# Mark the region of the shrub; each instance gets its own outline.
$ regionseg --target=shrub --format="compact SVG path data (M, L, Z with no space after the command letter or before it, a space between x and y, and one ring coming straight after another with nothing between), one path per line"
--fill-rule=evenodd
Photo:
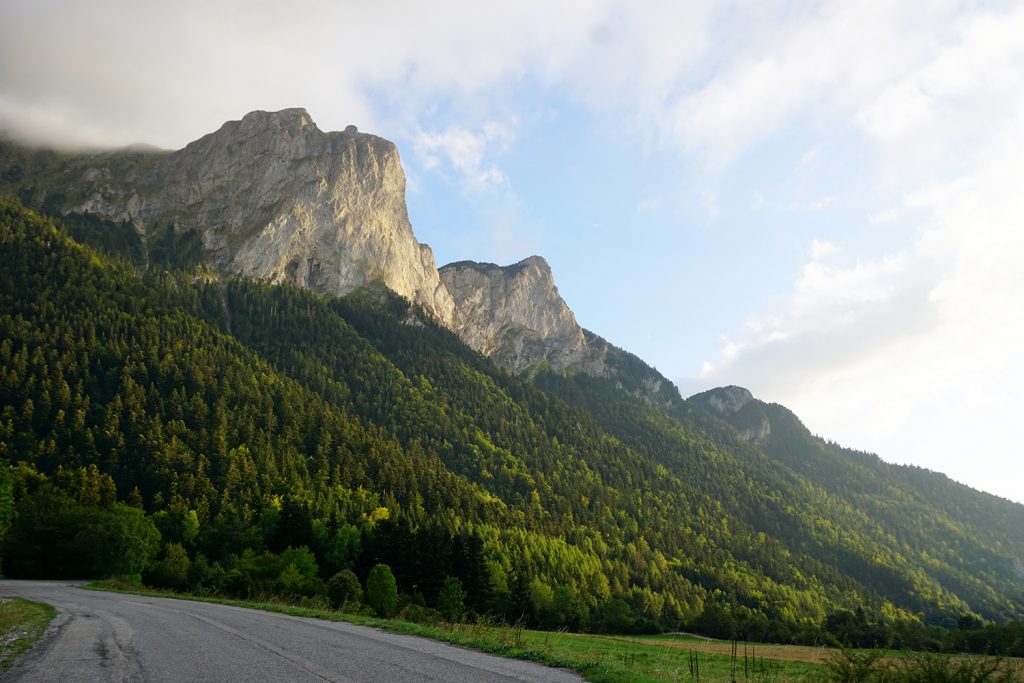
M457 577L447 576L443 582L438 596L437 607L440 613L449 621L456 621L463 616L465 609L465 601L466 593L460 580Z
M350 570L346 569L338 572L327 581L327 591L332 607L337 609L347 605L359 603L363 596L363 591L357 576Z
M164 545L163 558L155 564L151 571L146 573L145 578L146 582L157 587L170 588L176 590L183 590L188 587L188 581L191 565L190 559L186 551L179 543L171 542Z
M366 596L369 604L381 617L390 617L395 613L398 603L397 583L390 567L385 564L377 564L371 570L366 581Z
M1011 683L1017 680L1013 668L997 658L962 657L927 654L913 654L904 656L892 663L883 663L881 659L883 653L879 651L863 653L842 651L826 662L827 680L833 683Z
M924 654L915 654L903 658L891 667L885 680L895 683L1011 683L1019 679L1015 677L1013 671L998 658L961 657Z
M842 650L829 658L825 663L828 674L828 680L834 683L865 683L882 680L882 670L879 662L882 652L859 653L846 650Z
M408 604L402 611L400 615L401 620L423 625L431 626L439 624L442 620L442 615L438 610L415 604Z

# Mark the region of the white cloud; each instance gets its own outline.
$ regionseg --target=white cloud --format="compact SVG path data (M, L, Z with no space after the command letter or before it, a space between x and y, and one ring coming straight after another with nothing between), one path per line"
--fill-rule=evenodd
M533 0L504 4L470 2L357 4L310 1L301 12L266 0L212 4L193 0L164 4L103 0L86 4L43 0L30 3L6 2L0 34L0 87L8 100L4 119L18 128L110 143L143 139L169 146L178 146L249 109L305 105L322 125L334 129L356 121L365 130L377 123L366 92L382 92L415 110L451 96L467 106L484 110L495 87L533 77L546 86L567 89L593 106L620 111L633 130L673 141L724 164L801 113L860 112L866 126L908 126L928 106L926 93L949 93L973 85L980 72L993 87L1014 82L1014 70L1005 68L1005 56L1019 49L1017 24L984 14L966 26L967 38L982 43L936 61L937 38L956 28L961 12L952 2L827 2L797 11L781 0L752 6L728 1L649 2L641 8L615 1L551 3ZM39 108L58 113L66 125L32 124L30 113ZM901 82L899 77L930 61L932 67L915 82Z
M905 212L903 208L891 208L867 214L867 219L869 224L882 224L891 223L900 220L903 216Z
M834 265L828 260L838 254L833 245L816 241L782 313L748 323L741 338L723 343L718 360L704 363L699 374L709 383L746 383L763 396L790 406L813 428L848 445L876 450L884 457L939 469L973 485L1020 499L1016 440L1012 426L1024 396L1024 271L1017 262L1024 249L1024 208L1017 188L1024 173L1024 135L995 141L986 152L988 162L955 181L934 185L906 197L907 205L930 216L909 248L900 253L850 265Z
M887 87L873 102L860 112L859 122L870 135L882 142L898 141L914 129L933 126L936 114L933 109L933 100L915 83L906 82Z
M143 140L175 148L250 110L305 106L321 126L333 130L355 122L363 130L375 130L376 119L368 93L383 92L406 102L412 112L440 96L460 97L471 103L480 91L523 73L526 68L563 74L566 61L587 48L591 27L608 13L602 5L555 6L535 0L504 4L461 1L445 3L342 3L312 0L298 8L267 1L209 3L198 0L164 3L99 0L87 3L40 0L36 2L4 2L0 36L0 90L8 101L3 123L22 134L97 144L121 144ZM30 115L36 109L58 112L65 125L38 125Z
M826 4L782 41L741 57L723 79L693 96L711 111L730 102L750 102L768 97L761 122L755 111L729 118L687 119L682 133L712 159L733 158L759 139L788 124L823 114L833 127L858 129L885 194L902 198L896 205L865 217L865 224L912 231L913 239L902 249L881 253L847 252L845 239L811 243L810 254L783 305L770 307L722 344L718 357L704 362L698 374L706 382L747 384L757 393L790 406L815 430L849 445L878 451L884 457L939 469L973 485L1021 500L1018 438L1012 426L1024 396L1024 272L1018 261L1024 250L1024 201L1019 186L1024 173L1024 16L1024 6L966 8L933 3L905 7L924 13L916 25L895 4ZM868 33L845 29L849 35L873 35L858 46L834 31L842 14L851 20L861 15L885 16ZM749 81L775 77L764 64L787 64L779 91ZM890 50L897 32L906 38L904 49ZM819 149L814 147L800 162L815 163ZM803 53L805 65L792 57Z
M894 2L826 2L806 12L789 14L776 5L772 14L759 22L739 24L734 54L702 88L682 93L672 102L671 125L674 137L688 148L704 153L713 170L727 165L749 148L800 116L827 117L850 110L871 93L907 69L927 58L934 21L946 13L945 3L913 4Z
M800 159L798 163L798 168L803 171L813 171L818 165L819 159L825 146L823 143L819 143L801 155Z
M840 249L833 242L827 241L820 241L815 239L811 241L810 252L812 261L819 261L823 260L829 256L839 253Z
M378 124L370 95L387 97L412 111L433 107L438 100L453 100L463 109L484 112L496 101L495 90L530 77L544 87L556 87L593 106L617 110L633 133L656 125L666 102L681 88L711 47L709 26L732 5L712 0L683 3L661 0L646 3L642 9L618 1L484 3L462 0L439 3L343 3L309 0L299 9L264 0L211 3L195 0L160 4L126 0L7 2L0 28L0 88L10 103L1 113L3 123L25 136L93 144L121 144L142 140L175 148L250 110L305 106L323 128L339 129L352 122L369 131ZM59 112L62 124L33 121L34 109ZM486 113L466 120L485 120Z
M818 211L826 208L836 203L840 198L835 195L830 195L803 203L795 202L791 205L794 210L807 211Z
M414 138L414 148L425 168L430 169L449 168L457 173L465 189L476 192L506 186L508 182L506 176L496 164L488 160L490 156L503 150L515 139L513 124L494 121L488 121L476 132L455 125L439 132L419 131Z

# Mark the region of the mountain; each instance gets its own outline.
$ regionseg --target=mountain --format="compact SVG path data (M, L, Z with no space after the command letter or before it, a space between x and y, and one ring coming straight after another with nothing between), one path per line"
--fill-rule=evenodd
M342 132L321 132L302 108L272 112L254 111L170 154L134 150L88 155L26 154L6 144L6 178L16 178L21 198L59 214L85 215L131 224L142 238L156 241L169 233L180 242L191 236L201 245L202 258L219 272L295 284L324 294L343 295L376 282L421 305L443 323L451 324L454 306L447 289L440 284L431 249L415 240L405 205L405 178L396 147L390 141L349 128Z
M875 455L845 448L813 435L793 413L783 406L757 400L745 388L730 386L699 393L687 400L731 425L739 437L804 478L820 486L834 498L862 511L881 524L888 536L898 539L901 545L922 553L922 562L930 564L941 576L947 570L938 568L938 559L966 567L964 554L980 552L979 545L995 551L986 562L1017 583L1024 577L1024 507L993 495L977 491L951 480L944 475L917 467L886 463ZM981 577L976 570L969 579L976 581Z
M682 400L671 382L636 356L616 347L598 335L579 326L573 313L558 292L550 266L542 257L532 256L516 264L503 267L494 264L465 261L449 264L440 269L441 279L455 300L455 322L453 329L467 345L514 373L535 374L546 369L611 379L617 388L658 407L666 408Z
M996 530L1017 547L1024 548L1024 507L958 483L941 474L918 467L886 463L876 455L846 448L816 436L787 407L755 399L749 391L740 387L728 386L696 394L687 400L731 425L742 440L757 446L765 453L798 473L815 481L832 492L856 498L860 506L870 502L877 510L909 494L919 504L931 506L930 515L952 510L962 521L971 523L971 535L977 535Z
M350 569L363 578L378 561L390 564L411 607L431 606L446 575L464 582L474 610L543 625L606 630L694 628L720 636L918 646L961 618L1024 618L1024 507L974 491L933 473L900 467L818 440L790 413L734 386L686 399L656 369L579 326L539 256L505 267L465 262L447 266L410 295L376 276L372 255L399 248L385 228L406 214L396 186L381 182L385 144L355 132L320 134L299 111L252 114L177 152L127 151L71 155L0 145L0 185L46 213L42 216L11 200L0 200L0 493L13 496L17 517L0 515L4 572L22 576L59 576L75 570L75 557L140 536L147 523L160 531L158 555L134 543L150 583L231 594L323 595L333 573ZM333 280L309 276L317 269L248 272L237 258L258 243L285 254L292 246L262 242L270 225L294 225L299 206L319 217L291 236L320 262L339 269ZM401 272L416 272L416 248L393 261ZM324 189L330 209L315 207L310 183ZM351 232L364 258L352 260L344 239ZM349 282L343 299L323 283Z
M712 389L693 396L690 401L700 406L709 412L722 418L736 429L741 439L757 446L764 446L769 442L772 432L772 423L768 415L768 406L760 401L756 401L750 391L742 387L728 386ZM787 420L786 426L790 426L792 422ZM786 448L781 448L781 452L788 452ZM771 440L774 443L778 441L777 437Z
M670 402L671 384L653 370L636 382L639 361L582 328L558 292L551 269L543 258L535 256L505 267L467 261L447 265L438 273L430 248L415 241L404 198L405 178L394 143L349 127L344 132L321 132L302 108L274 112L254 111L173 153L139 147L89 154L64 154L46 150L28 150L0 140L0 188L47 213L62 216L73 236L104 249L117 234L121 250L141 266L181 266L204 262L217 272L297 285L319 293L340 296L380 284L424 308L435 319L456 332L465 343L514 373L536 369L540 365L632 382L627 389L656 403Z
M502 267L493 264L464 261L450 264L440 268L440 277L455 301L455 332L472 348L515 373L544 362L560 370L584 366L593 359L582 329L555 286L551 270L544 258L532 256L514 265Z

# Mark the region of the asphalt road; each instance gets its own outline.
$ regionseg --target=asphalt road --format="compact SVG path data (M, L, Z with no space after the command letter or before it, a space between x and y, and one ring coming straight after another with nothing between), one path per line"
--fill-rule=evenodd
M500 658L415 637L392 634L365 627L214 604L89 591L61 582L0 581L0 595L13 595L53 605L59 612L43 639L1 677L0 681L52 682L101 681L294 681L383 682L442 681L454 683L476 681L582 681L575 673L521 661Z

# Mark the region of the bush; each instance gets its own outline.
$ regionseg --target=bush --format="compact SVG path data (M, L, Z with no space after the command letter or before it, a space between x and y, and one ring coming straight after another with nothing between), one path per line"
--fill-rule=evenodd
M891 666L885 679L894 683L1011 683L1018 680L1010 666L1005 666L1002 660L995 658L964 657L915 654L901 659L898 663Z
M254 583L249 575L235 568L226 572L224 579L224 591L230 596L243 599L247 599L253 595L255 588Z
M185 550L178 542L165 543L162 559L155 564L151 571L145 574L145 582L156 587L168 588L179 591L184 590L188 587L191 564L190 558Z
M456 577L448 576L443 581L438 597L437 604L438 611L449 621L457 621L462 617L465 611L465 601L466 593L460 580Z
M211 566L204 555L198 554L192 563L189 572L189 590L198 595L222 594L226 593L227 573L217 562Z
M837 683L866 683L882 680L882 670L879 662L882 652L858 653L846 650L842 650L829 658L825 663L828 674L828 680Z
M600 615L600 626L603 631L609 633L626 633L631 632L635 623L635 618L630 607L624 600L617 598L613 598L601 606Z
M442 614L438 610L415 604L407 604L399 616L402 620L422 625L431 626L441 623L443 619Z
M964 657L923 654L906 655L895 662L884 663L881 659L883 653L879 651L864 653L842 651L826 662L827 680L833 683L1011 683L1016 680L1013 668L997 658Z
M327 588L318 576L319 569L314 554L305 546L287 548L279 556L267 555L267 567L272 573L272 581L266 582L265 587L274 593L292 597L311 597L325 594Z
M363 592L358 577L350 570L346 569L338 572L327 581L327 591L332 607L339 609L350 604L357 604L362 600Z
M41 497L37 500L30 501L23 506L19 524L12 529L6 544L6 570L16 578L103 578L126 574L138 574L146 569L160 548L160 534L150 519L140 510L118 503L105 509L61 505L62 501Z
M398 603L397 583L390 567L385 564L377 564L371 570L366 581L366 595L369 605L382 617L390 617L395 613Z

